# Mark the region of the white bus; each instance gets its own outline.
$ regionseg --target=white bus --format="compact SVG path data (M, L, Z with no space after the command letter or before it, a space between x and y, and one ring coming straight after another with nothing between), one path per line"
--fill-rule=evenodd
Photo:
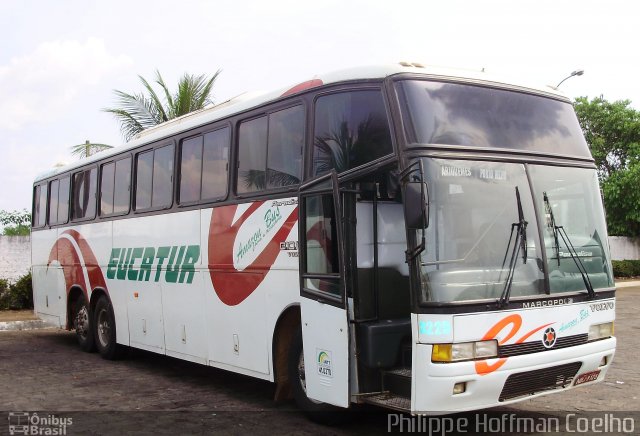
M614 357L615 290L596 169L570 101L552 88L509 83L482 73L452 71L405 63L331 73L278 92L237 98L145 131L129 143L39 176L34 183L32 253L35 310L40 317L75 332L80 346L112 360L130 346L275 382L277 399L293 396L300 408L313 413L363 402L406 412L435 414L492 407L602 381Z

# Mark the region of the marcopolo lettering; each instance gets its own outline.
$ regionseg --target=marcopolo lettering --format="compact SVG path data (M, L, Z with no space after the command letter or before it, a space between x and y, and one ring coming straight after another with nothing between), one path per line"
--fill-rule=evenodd
M138 281L150 281L159 282L164 275L164 281L171 283L192 283L195 272L195 265L200 256L200 246L196 245L182 246L142 247L120 248L113 248L107 268L107 279Z
M568 304L573 304L573 298L561 298L560 299L542 300L543 301L523 302L522 304L522 308L534 308L549 307Z

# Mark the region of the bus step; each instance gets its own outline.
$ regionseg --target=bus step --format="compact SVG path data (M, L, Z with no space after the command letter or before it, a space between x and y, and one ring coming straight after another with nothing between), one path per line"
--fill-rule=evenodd
M363 402L374 405L403 412L410 412L411 406L411 402L410 398L390 393L375 394L377 395L367 396L362 398Z
M411 382L412 372L411 368L400 367L385 371L382 372L383 381L382 379L383 390L388 391L393 394L405 397L410 397L411 393Z

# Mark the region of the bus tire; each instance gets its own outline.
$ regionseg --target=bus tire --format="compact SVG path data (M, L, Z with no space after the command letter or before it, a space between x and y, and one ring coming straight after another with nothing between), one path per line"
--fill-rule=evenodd
M90 309L84 294L80 294L80 296L75 300L73 310L73 325L78 343L81 349L86 352L90 352L95 351L95 343L90 313Z
M109 360L116 360L122 357L127 348L116 343L116 328L114 312L110 301L106 295L101 295L98 300L95 306L94 317L94 332L95 344L98 351L103 358Z
M347 414L346 410L308 398L306 391L306 385L304 371L304 362L302 332L299 328L292 339L289 352L288 363L288 376L291 387L292 394L297 405L310 419L316 422L327 425L335 425L345 421Z

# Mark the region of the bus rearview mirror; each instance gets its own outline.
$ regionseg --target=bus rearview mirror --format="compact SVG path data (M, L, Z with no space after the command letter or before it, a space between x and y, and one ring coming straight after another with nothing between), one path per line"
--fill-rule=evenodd
M428 227L428 216L427 187L424 182L416 182L412 181L405 184L404 207L406 224L408 228L416 230L420 229L424 229Z

